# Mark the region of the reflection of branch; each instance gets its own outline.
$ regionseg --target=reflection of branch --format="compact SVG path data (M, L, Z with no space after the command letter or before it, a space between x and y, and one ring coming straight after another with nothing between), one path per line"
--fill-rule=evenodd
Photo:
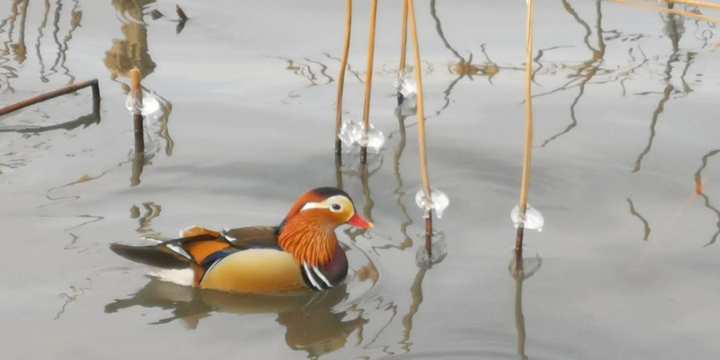
M68 83L73 83L75 79L74 74L73 76L69 69L65 64L67 59L67 52L69 49L69 43L75 30L81 25L82 12L79 8L79 0L74 0L75 5L73 7L71 11L71 26L63 40L62 61L60 65L63 69L65 74L69 79Z
M53 320L59 320L65 312L67 308L67 306L77 300L81 296L83 295L88 288L84 288L72 286L70 286L70 291L59 294L66 299L63 304L56 314Z
M47 23L48 16L50 8L50 0L45 0L45 8L43 18L41 24L38 28L38 35L35 46L36 51L40 66L40 77L41 81L45 82L49 81L45 73L46 72L45 65L40 48L41 42L44 35L44 29Z
M412 219L409 215L405 204L402 202L403 198L406 194L402 189L404 186L400 170L400 160L406 144L406 137L405 118L399 110L395 112L398 119L398 130L400 137L395 153L394 160L394 166L393 168L397 185L394 192L397 198L397 204L401 211L405 219L400 226L400 232L404 235L404 240L399 246L393 245L378 246L378 247L373 246L372 249L381 249L396 248L402 250L412 247L413 243L412 239L407 233L408 227L414 223Z
M702 157L702 162L700 168L699 167L695 174L696 193L701 196L704 200L704 206L708 209L712 211L718 218L718 222L716 222L717 230L713 235L711 239L705 246L711 245L715 243L720 235L720 211L715 207L710 204L710 200L708 196L704 193L702 182L702 173L706 167L708 163L709 158L719 153L720 153L720 149L716 149L709 152Z
M646 3L639 3L634 1L620 0L608 0L611 2L624 5L628 5L634 7L646 10L654 11L660 13L676 15L708 22L714 24L720 24L720 19L691 12L680 10L674 9L671 7L666 8L653 6Z
M132 207L131 210L132 217L139 217L138 222L139 226L136 230L137 233L145 234L153 232L152 225L152 221L160 216L162 210L161 206L152 202L146 202L142 204L145 211L141 217L139 213L141 211L135 206Z
M517 350L518 354L522 360L527 360L528 358L525 347L526 343L526 331L525 320L523 312L522 298L523 294L523 283L525 279L524 274L515 277L515 323L517 334Z
M361 169L360 170L362 187L365 200L364 210L363 211L365 216L371 221L373 221L372 212L374 205L369 185L369 179L370 175L368 171L368 164L367 163L363 164L360 164Z
M648 139L648 143L644 149L639 155L635 162L635 166L632 173L637 173L641 168L642 162L644 157L648 154L651 149L656 132L656 126L658 119L660 115L664 110L664 105L669 99L673 89L673 87L671 84L667 84L664 90L664 94L653 113L651 122L650 127L650 135Z
M436 25L436 30L444 45L448 50L452 52L455 57L457 57L460 62L464 62L465 60L459 53L456 49L453 48L447 40L442 29L441 23L437 15L436 4L436 0L431 0L430 5L430 11L431 15L435 21Z
M360 83L364 83L364 81L360 75L358 71L352 69L351 65L348 63L347 71L351 73ZM334 57L328 53L323 53L327 58L341 62L341 59Z
M420 266L410 290L412 302L409 307L408 312L402 319L403 331L403 339L400 343L406 352L410 352L412 344L411 340L411 334L413 326L413 319L423 301L423 295L422 286L425 274L428 269Z
M636 210L633 203L631 198L626 199L629 205L629 210L631 214L632 215L638 218L643 223L644 229L644 233L643 240L647 241L651 232L651 228L648 221Z
M63 48L61 43L59 40L58 36L60 29L59 23L61 15L62 8L62 4L61 0L56 0L55 16L53 22L53 39L57 47L58 51L56 55L56 58L50 70L53 74L57 73L56 67L58 66L62 57L63 52Z
M562 0L564 8L585 30L584 41L587 47L593 51L598 51L590 44L589 39L592 34L592 31L590 27L587 22L582 19L570 4L567 0Z
M679 61L679 53L680 49L679 44L682 34L679 30L674 14L669 14L667 18L667 25L668 35L671 41L672 51L665 66L665 79L666 85L661 99L653 113L650 130L650 136L648 140L648 144L638 157L636 161L633 173L637 173L641 168L643 158L649 153L655 136L655 129L659 116L664 110L665 103L669 100L674 88L671 83L672 77L673 63ZM688 56L686 67L683 71L685 74L693 58ZM672 8L672 4L668 4L668 8Z
M305 58L305 60L311 63L313 63L321 67L320 73L326 78L328 79L326 83L324 84L329 84L335 81L334 80L329 74L328 76L327 72L328 66L320 62L307 58Z
M709 197L705 194L703 193L699 195L704 198L704 206L713 212L714 212L718 219L716 223L717 230L716 231L711 238L711 240L703 246L708 246L714 244L717 240L720 235L720 210L710 204L710 202Z
M577 71L573 77L576 78L581 76L583 77L578 86L580 90L570 106L571 123L563 130L544 141L541 147L544 147L554 140L568 133L577 126L576 107L585 92L585 87L597 73L603 61L606 47L603 37L602 20L602 9L600 0L596 0L596 10L597 14L596 27L596 31L598 39L598 49L595 49L589 42L589 38L592 32L588 24L582 19L579 16L567 1L563 0L566 9L575 19L582 26L586 29L586 34L584 40L592 55L591 59L585 62Z

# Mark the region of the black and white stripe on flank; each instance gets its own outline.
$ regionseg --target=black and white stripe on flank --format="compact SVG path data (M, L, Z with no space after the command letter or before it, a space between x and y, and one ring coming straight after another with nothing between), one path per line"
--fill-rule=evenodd
M316 290L323 290L333 287L332 283L324 276L320 270L315 267L307 266L309 264L303 263L302 267L304 276L307 281L312 288Z

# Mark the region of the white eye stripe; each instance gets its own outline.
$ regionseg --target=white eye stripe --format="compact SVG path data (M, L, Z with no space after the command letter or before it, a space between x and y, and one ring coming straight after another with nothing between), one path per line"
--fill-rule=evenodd
M315 209L326 209L327 207L325 204L316 202L308 202L302 207L301 212L306 210Z

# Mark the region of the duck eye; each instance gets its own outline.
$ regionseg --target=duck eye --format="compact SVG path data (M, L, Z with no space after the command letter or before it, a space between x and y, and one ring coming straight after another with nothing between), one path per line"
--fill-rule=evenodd
M342 209L342 205L341 205L337 203L333 203L330 207L331 211L336 212L340 212Z

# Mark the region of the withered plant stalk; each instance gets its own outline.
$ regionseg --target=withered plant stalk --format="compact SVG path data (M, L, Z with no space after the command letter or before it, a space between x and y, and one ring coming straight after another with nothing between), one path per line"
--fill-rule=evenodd
M524 220L526 215L531 168L533 137L532 87L533 48L534 0L528 0L526 26L526 49L525 82L525 141L522 168L522 174L519 207L520 218ZM522 270L522 248L524 228L524 223L521 223L517 230L515 249L516 259L516 269Z
M374 59L375 39L377 12L377 6L378 0L372 0L371 4L370 25L368 49L367 71L366 76L364 99L363 118L363 127L364 137L367 138L367 132L369 128L369 116L371 97L371 93ZM367 163L367 146L362 146L361 153L363 165Z
M662 0L669 3L678 3L693 6L701 7L705 7L716 10L720 10L720 4L711 2L700 1L696 0Z
M351 36L352 14L352 0L346 0L345 32L344 38L343 55L340 67L340 72L338 78L337 98L336 109L336 120L335 143L336 158L340 159L342 151L342 144L339 138L342 122L342 113L345 75L348 64L348 60Z
M415 71L415 75L417 86L417 96L416 113L418 128L420 167L423 189L426 201L432 202L430 182L428 172L426 148L426 129L424 107L424 95L422 77L422 68L416 22L414 4L414 0L406 0L408 8L410 27L413 39ZM425 215L426 227L426 250L431 257L432 233L432 210L428 210Z

